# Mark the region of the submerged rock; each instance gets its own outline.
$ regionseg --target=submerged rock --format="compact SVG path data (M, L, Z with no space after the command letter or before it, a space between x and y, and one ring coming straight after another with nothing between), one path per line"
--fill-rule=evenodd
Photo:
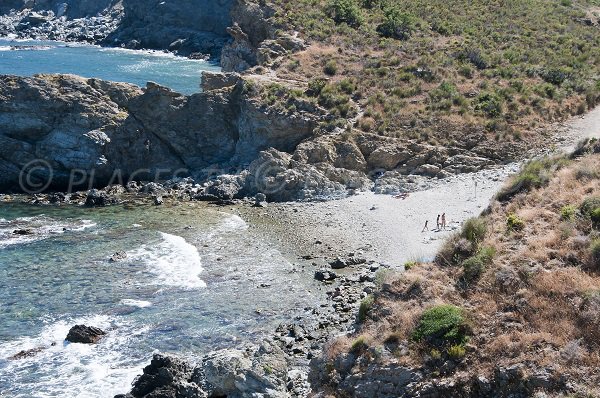
M96 344L103 337L107 334L107 333L100 329L95 327L91 327L83 325L77 325L71 328L65 340L73 343L92 344Z
M128 257L127 253L123 251L119 251L112 255L109 261L112 262L119 262L124 260Z
M44 350L46 348L42 347L38 347L32 349L20 351L20 352L8 358L10 360L19 360L33 357Z

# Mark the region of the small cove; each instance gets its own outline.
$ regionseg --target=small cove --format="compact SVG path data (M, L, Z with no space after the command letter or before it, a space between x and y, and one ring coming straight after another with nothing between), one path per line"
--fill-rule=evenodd
M19 40L4 38L0 40L0 74L31 76L35 74L74 74L89 78L97 78L112 81L131 83L143 88L149 80L186 95L200 92L201 75L202 71L220 71L220 65L207 61L193 60L158 51L137 51L118 48L108 48L84 44L49 41Z

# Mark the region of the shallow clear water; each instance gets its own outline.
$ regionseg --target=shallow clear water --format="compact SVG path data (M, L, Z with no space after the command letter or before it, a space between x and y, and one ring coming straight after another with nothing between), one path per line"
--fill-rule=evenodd
M132 380L150 360L153 351L172 352L191 357L215 348L233 346L241 341L258 339L305 307L317 303L316 285L307 271L298 270L267 242L252 233L240 217L197 204L182 204L171 207L130 207L120 206L98 209L75 207L40 207L0 204L0 396L21 397L108 397L127 391ZM101 327L110 333L96 346L64 343L69 327L81 323ZM38 347L45 349L34 357L20 360L9 360L13 354ZM123 250L129 255L124 262L109 263L110 255ZM16 236L14 230L30 228L34 235Z
M205 70L216 71L221 70L218 65L204 61L184 58L161 52L139 51L111 48L104 48L90 45L45 41L18 41L7 39L0 39L0 74L10 74L24 76L42 73L76 74L84 77L131 83L144 87L149 80L168 87L183 94L190 94L200 92L201 72ZM33 49L11 50L15 46L43 46L43 49Z

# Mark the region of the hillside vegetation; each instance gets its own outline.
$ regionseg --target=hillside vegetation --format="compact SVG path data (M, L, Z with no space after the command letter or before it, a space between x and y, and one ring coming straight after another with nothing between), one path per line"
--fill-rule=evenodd
M311 44L306 51L290 55L275 65L279 76L311 82L308 95L321 105L332 110L338 118L329 124L343 126L341 119L357 116L356 130L443 146L461 145L472 140L489 141L490 145L518 147L542 143L546 134L543 128L548 122L583 113L595 106L600 97L600 28L598 24L600 0L511 0L489 1L445 0L301 0L293 1L271 0L276 12L272 19L279 28L298 30Z
M442 392L457 394L452 396L528 396L538 389L580 396L598 396L600 354L600 142L592 141L578 150L572 158L560 157L533 161L507 185L483 216L465 222L461 232L450 238L433 263L410 263L402 274L385 276L379 292L364 302L360 329L354 337L337 340L329 349L327 380L334 391L349 374L361 375L370 365L382 369L372 377L383 377L393 366L419 370ZM413 392L424 386L413 386Z

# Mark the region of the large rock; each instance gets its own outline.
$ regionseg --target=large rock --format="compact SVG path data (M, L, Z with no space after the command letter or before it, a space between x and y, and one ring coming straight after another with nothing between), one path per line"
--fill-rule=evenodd
M267 341L258 346L248 346L238 350L226 350L207 355L202 361L202 365L197 369L193 380L199 385L204 387L209 396L213 397L224 396L231 398L252 398L256 397L269 398L283 398L290 397L286 390L288 368L284 352L274 344Z
M198 367L194 368L189 364L176 357L159 354L154 355L151 364L144 369L143 374L135 380L132 390L129 394L117 397L154 398L162 397L169 398L193 398L216 397L241 398L288 398L287 385L288 367L286 357L283 351L272 342L266 341L259 345L247 345L237 349L226 349L207 354L200 359Z
M155 354L150 365L144 368L143 374L136 379L133 385L132 392L126 396L138 398L156 398L160 397L169 398L195 398L206 397L206 395L199 386L192 382L192 376L194 371L193 367L184 361L176 357L159 354Z
M293 151L300 141L311 136L320 116L312 114L283 114L262 106L243 89L243 81L230 88L184 96L152 83L142 90L132 85L66 75L39 75L31 78L0 75L0 190L33 190L41 187L61 189L89 187L91 181L97 186L112 184L126 184L128 180L164 180L174 177L226 174L230 168L252 162L262 150L272 147L282 151Z
M72 327L68 333L66 340L72 343L91 344L96 344L100 339L106 335L106 332L98 328L82 325L77 325Z

